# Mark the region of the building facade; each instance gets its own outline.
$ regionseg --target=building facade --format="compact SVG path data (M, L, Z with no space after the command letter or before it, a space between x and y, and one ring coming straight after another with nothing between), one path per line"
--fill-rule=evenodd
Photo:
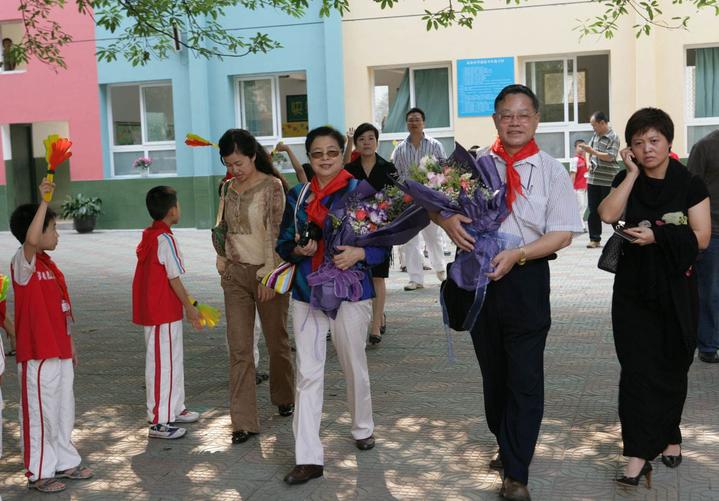
M636 39L632 27L637 21L630 15L623 18L613 39L579 38L576 19L587 19L602 13L602 5L589 2L560 2L508 5L500 0L487 1L472 30L458 27L427 32L417 5L399 4L389 14L372 2L355 2L343 23L345 55L345 102L348 125L370 120L382 128L382 154L389 155L393 141L406 137L404 114L410 106L420 106L427 112L427 132L451 147L453 139L466 146L492 144L496 134L491 118L492 102L499 88L510 82L525 83L537 93L541 103L541 123L536 137L541 147L560 160L567 161L573 154L574 140L591 138L590 115L599 110L608 113L613 127L623 140L624 124L635 110L644 106L661 107L673 117L676 129L673 149L685 158L696 141L719 126L719 19L709 10L698 13L685 6L662 5L666 17L691 15L688 31L654 29L651 35ZM446 2L430 0L428 8L446 6ZM380 50L376 47L390 47L394 50Z

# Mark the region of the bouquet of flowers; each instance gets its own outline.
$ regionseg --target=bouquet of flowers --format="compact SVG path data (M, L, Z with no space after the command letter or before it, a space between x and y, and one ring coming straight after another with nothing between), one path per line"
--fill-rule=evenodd
M308 283L312 288L310 302L313 307L324 311L334 319L343 300L357 301L363 295L362 282L366 273L365 265L358 264L347 270L341 270L334 265L332 258L337 252L337 246L366 247L370 246L387 247L406 243L430 223L427 212L417 205L396 186L388 186L380 191L375 190L367 181L362 181L337 204L338 209L331 210L324 227L325 253L323 264L314 272L308 276Z
M410 169L410 178L404 181L402 189L414 199L416 203L429 211L439 213L444 219L458 213L466 216L473 221L464 225L465 229L475 240L474 249L470 253L459 249L449 269L449 277L459 288L475 293L474 301L463 323L463 329L470 330L478 318L489 280L486 275L494 270L491 261L501 250L516 247L521 240L513 235L503 234L498 231L501 224L511 212L505 203L506 184L502 182L492 157L484 155L476 159L457 143L455 150L446 161L438 161L431 157L424 157L420 164ZM448 323L446 305L443 304L445 323Z
M143 156L136 158L133 164L133 168L144 170L148 170L153 161L150 157Z

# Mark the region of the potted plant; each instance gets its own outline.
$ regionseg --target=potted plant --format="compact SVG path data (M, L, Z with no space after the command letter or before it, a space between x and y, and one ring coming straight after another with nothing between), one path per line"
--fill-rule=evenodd
M91 232L95 229L97 215L101 214L102 210L102 202L100 198L94 197L87 197L82 194L77 194L73 196L68 195L66 199L61 205L61 216L66 219L73 218L73 228L79 233L86 233Z
M140 169L142 177L147 177L149 173L149 168L153 161L150 157L142 156L136 159L133 163L133 168Z

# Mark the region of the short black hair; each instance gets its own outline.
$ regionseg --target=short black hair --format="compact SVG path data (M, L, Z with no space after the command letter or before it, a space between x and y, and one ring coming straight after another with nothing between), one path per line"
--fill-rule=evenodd
M657 108L647 107L635 112L629 119L625 128L625 139L627 144L631 145L632 138L638 135L643 134L651 129L655 129L665 137L669 143L673 143L674 133L674 125L670 116L662 110Z
M495 99L494 104L494 110L496 111L499 105L507 96L517 94L523 94L530 98L535 112L539 111L540 104L538 99L534 92L527 86L519 84L510 84L502 89Z
M175 189L169 186L156 186L149 190L146 196L146 205L151 218L155 221L159 221L165 218L170 210L172 208L177 206L177 193Z
M320 126L310 131L306 136L305 147L307 153L309 154L313 142L319 137L331 137L336 140L341 150L344 152L345 144L345 135L343 134L333 127L329 126Z
M379 131L373 124L365 122L359 125L354 131L353 140L356 145L358 138L368 131L372 131L375 137L375 139L379 140Z
M590 119L590 121L593 117L595 121L600 122L609 122L609 118L607 114L605 112L601 111L596 111L591 115Z
M574 141L574 147L576 148L577 145L581 143L585 143L587 142L583 139L579 138Z
M2 39L2 43L6 42L7 41L11 42L12 44L13 40L10 38L7 37Z
M417 113L421 115L423 121L426 121L426 119L424 111L418 107L414 107L407 111L407 112L405 116L406 121L408 119L410 114L415 113Z
M11 215L10 220L10 228L11 232L21 244L24 244L28 230L39 208L39 204L23 204L16 208ZM43 232L46 230L51 221L55 220L57 216L55 212L48 207L45 216L43 223Z

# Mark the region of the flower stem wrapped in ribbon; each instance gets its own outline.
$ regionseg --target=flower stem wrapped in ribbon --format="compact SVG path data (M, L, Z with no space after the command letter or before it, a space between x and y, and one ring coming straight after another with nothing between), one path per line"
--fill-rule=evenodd
M218 148L218 145L193 133L186 133L185 144L191 147L203 147L210 146Z
M361 181L355 189L346 194L343 198L328 215L323 230L323 237L325 241L325 255L322 263L317 270L306 277L311 288L310 305L328 314L331 318L335 318L342 301L358 301L363 295L362 283L366 274L366 266L360 262L348 270L340 270L334 264L332 258L338 251L338 246L369 247L388 247L406 243L430 223L427 212L415 204L397 186L389 186L380 191L375 190L367 181Z
M474 251L468 252L459 249L449 269L449 278L459 288L474 294L472 305L464 318L459 322L449 319L446 298L442 298L444 323L456 330L471 330L479 316L489 280L486 274L494 271L491 261L502 250L518 246L521 241L517 236L499 233L499 227L510 213L505 196L507 186L501 179L492 156L481 156L476 159L457 143L455 150L446 162L439 164L438 172L428 172L426 177L420 176L405 181L402 187L405 192L411 195L418 205L445 218L458 214L466 215L473 222L463 225L465 230L475 238Z
M48 136L43 142L45 147L45 157L48 165L47 170L47 180L53 183L56 168L73 155L69 150L73 143L67 138L63 138L56 134ZM49 202L52 200L53 192L43 194L44 201Z

